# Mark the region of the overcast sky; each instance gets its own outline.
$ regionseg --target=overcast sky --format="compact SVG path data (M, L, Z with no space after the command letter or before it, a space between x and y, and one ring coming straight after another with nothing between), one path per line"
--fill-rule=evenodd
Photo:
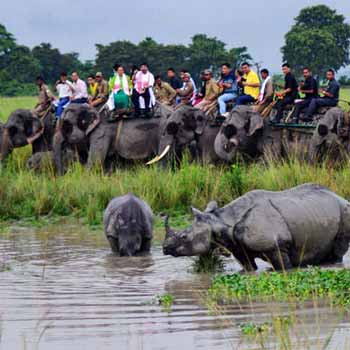
M32 47L42 42L50 42L64 52L78 51L82 59L93 59L95 55L95 43L107 44L113 41L126 39L137 42L149 35L160 43L188 43L191 36L197 33L205 33L211 36L216 36L230 47L247 46L254 60L259 62L277 72L282 59L280 49L284 41L284 35L293 23L293 19L303 7L321 2L310 0L252 0L248 1L226 0L178 0L174 1L162 0L134 0L130 1L112 0L95 1L87 0L0 0L0 20L16 37L18 42ZM322 3L328 5L342 13L350 22L350 0L323 0Z

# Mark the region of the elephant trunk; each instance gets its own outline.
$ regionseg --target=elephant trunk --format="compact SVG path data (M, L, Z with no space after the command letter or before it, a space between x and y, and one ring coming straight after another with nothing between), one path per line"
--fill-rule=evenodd
M0 153L0 161L4 161L10 152L12 148L11 140L10 139L9 132L7 128L4 128L3 131L1 144Z
M62 158L62 148L64 139L62 133L59 129L54 136L53 149L54 162L57 174L61 176L64 172Z

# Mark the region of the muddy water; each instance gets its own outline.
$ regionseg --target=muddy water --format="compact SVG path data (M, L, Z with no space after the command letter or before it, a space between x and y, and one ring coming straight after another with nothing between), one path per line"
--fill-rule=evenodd
M197 276L191 272L192 260L187 258L176 259L162 256L160 247L155 245L150 257L123 259L112 256L101 232L85 232L78 226L61 225L44 230L13 227L9 232L0 234L0 349L48 349L52 350L83 349L141 349L145 350L180 349L259 349L257 342L242 337L239 325L253 320L257 322L271 321L271 315L289 314L287 306L245 305L230 307L210 313L203 301L204 292L209 283L209 276ZM295 311L299 322L295 329L296 339L303 336L313 349L320 349L329 336L330 343L327 349L350 349L350 325L346 317L340 317L328 308L309 307ZM155 301L156 296L169 292L176 298L171 312L164 311ZM239 266L233 260L226 260L226 271L239 271ZM268 348L275 349L278 339L270 338ZM307 349L305 343L301 342L295 349Z

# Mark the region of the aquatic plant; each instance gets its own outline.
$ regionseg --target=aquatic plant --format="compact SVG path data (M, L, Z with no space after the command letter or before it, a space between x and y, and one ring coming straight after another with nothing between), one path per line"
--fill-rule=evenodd
M169 294L165 294L157 296L157 300L158 304L162 306L162 307L165 311L170 312L175 299L173 295Z
M343 307L347 309L350 307L350 271L346 269L332 270L323 270L319 268L312 268L305 270L298 270L287 273L283 272L266 272L259 274L248 275L236 274L216 277L213 282L209 290L209 297L221 303L234 303L238 301L250 300L255 301L292 301L299 302L312 301L316 299L321 300L328 301L330 304Z

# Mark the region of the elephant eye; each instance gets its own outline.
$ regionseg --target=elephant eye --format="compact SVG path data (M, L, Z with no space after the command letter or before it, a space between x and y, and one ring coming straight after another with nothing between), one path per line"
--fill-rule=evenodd
M84 118L79 118L77 124L79 128L80 129L84 131L88 128L89 124L87 120Z

